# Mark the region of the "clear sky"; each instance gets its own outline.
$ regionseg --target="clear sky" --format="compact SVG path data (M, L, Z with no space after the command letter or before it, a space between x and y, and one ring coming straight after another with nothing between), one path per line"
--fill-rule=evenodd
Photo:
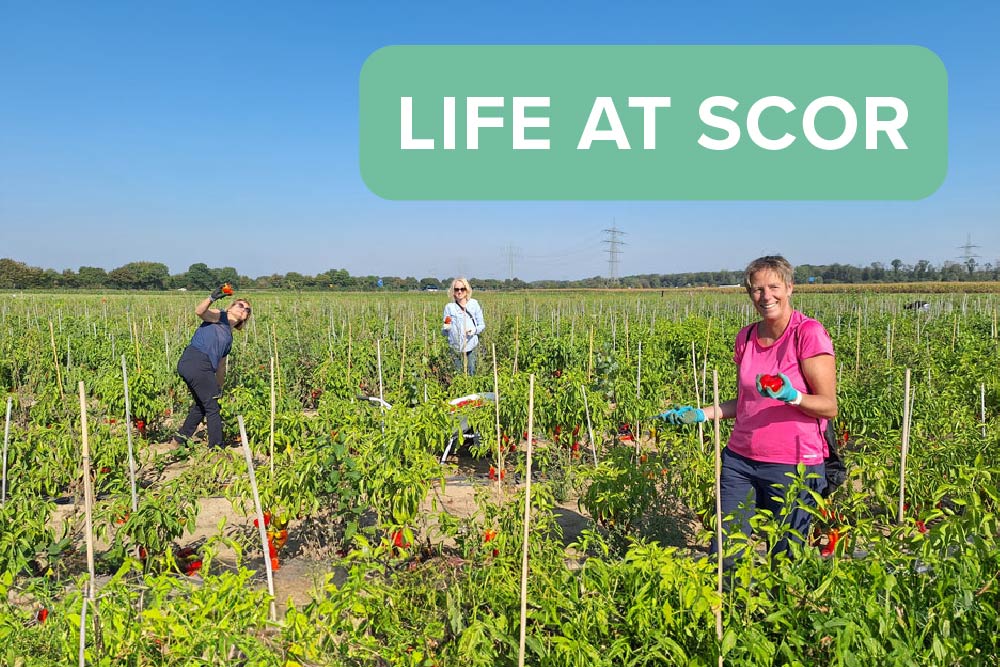
M136 259L163 262L176 274L195 262L234 267L248 276L295 271L308 274L344 267L352 274L508 277L510 253L521 279L572 279L608 273L604 229L615 224L626 233L619 275L741 268L756 255L780 251L795 263L957 261L969 236L981 263L1000 261L1000 107L1000 55L996 43L1000 4L914 0L903 2L493 2L23 2L0 0L0 256L59 270L87 265L110 269ZM366 189L358 169L358 83L361 66L373 51L390 44L916 44L939 54L949 75L949 171L943 186L928 199L912 202L397 202L383 200Z

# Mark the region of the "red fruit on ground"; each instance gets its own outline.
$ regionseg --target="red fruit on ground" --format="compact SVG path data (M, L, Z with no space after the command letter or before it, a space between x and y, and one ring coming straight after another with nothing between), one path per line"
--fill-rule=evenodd
M43 607L36 612L36 621L41 624L45 623L47 619L49 613L47 609Z

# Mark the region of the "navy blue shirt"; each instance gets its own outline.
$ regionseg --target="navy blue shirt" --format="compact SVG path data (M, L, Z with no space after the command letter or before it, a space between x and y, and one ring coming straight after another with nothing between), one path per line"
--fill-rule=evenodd
M218 370L220 360L230 353L233 338L231 326L228 320L227 313L223 309L220 313L220 320L216 322L203 322L194 334L189 346L203 352L209 359L213 370Z

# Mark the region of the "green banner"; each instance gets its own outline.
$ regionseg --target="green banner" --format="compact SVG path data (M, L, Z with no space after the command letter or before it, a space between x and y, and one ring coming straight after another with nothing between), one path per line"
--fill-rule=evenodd
M941 185L947 171L947 73L934 52L915 46L390 46L371 54L360 75L360 166L363 179L374 193L392 200L830 200L917 199L929 196Z

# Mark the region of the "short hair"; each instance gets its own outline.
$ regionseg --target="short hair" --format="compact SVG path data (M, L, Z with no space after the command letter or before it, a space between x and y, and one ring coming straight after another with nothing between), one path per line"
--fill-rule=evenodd
M461 285L465 287L466 293L465 291L466 296L471 296L472 290L471 285L466 277L455 277L451 282L449 289L449 294L454 298L454 287L456 283L460 283Z
M748 294L750 293L752 288L751 283L753 276L761 271L771 271L777 275L782 279L786 286L792 285L794 281L794 268L785 258L780 255L770 255L757 258L749 263L746 268L744 274L744 286Z

